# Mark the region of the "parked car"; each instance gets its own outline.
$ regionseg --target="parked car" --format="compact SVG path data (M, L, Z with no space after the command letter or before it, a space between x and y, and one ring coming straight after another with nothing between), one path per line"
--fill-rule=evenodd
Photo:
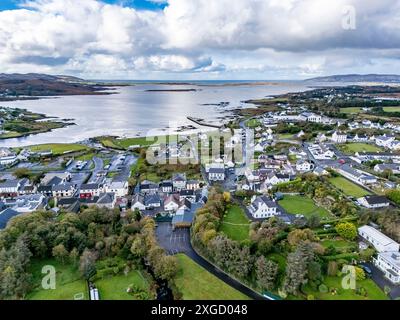
M372 274L372 270L366 265L363 264L359 266L364 270L364 271L366 275L370 277Z

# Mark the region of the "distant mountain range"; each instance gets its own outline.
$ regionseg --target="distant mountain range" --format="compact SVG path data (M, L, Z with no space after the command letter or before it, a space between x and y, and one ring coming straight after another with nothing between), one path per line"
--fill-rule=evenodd
M24 74L6 74L2 73L0 76L0 100L13 100L22 98L27 99L36 97L49 96L78 95L109 94L110 92L104 92L103 90L107 89L105 85L89 82L76 77L61 75L52 75L32 73Z
M370 82L391 83L400 83L400 75L388 74L368 74L364 75L356 74L348 74L346 75L335 75L322 77L318 77L305 80L305 81L310 82Z

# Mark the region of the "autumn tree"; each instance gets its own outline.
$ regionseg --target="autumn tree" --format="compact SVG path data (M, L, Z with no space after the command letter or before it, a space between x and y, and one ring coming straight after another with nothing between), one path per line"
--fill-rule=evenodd
M80 270L81 274L84 278L84 279L88 280L96 274L96 265L95 263L97 258L95 253L89 250L90 249L85 249L80 258Z

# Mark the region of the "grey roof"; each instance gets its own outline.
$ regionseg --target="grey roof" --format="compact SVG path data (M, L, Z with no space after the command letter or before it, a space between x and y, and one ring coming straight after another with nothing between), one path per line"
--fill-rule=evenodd
M364 197L368 204L372 205L376 204L389 203L389 201L385 196L381 196L371 195L370 196L366 196Z
M223 168L210 168L209 171L209 173L223 174L225 173L225 169Z
M66 184L61 184L52 186L52 191L63 191L67 190L67 191L74 188L74 185L71 183L64 183Z
M82 184L80 188L82 190L96 190L98 189L100 185L97 183L94 183L90 184Z
M0 188L16 188L18 186L19 182L19 180L17 179L11 179L13 180L8 180L4 182L0 183Z
M10 208L8 208L0 212L0 229L4 229L6 226L9 220L15 216L19 215L20 213Z
M161 201L161 199L159 195L157 194L153 194L155 195L146 195L144 198L144 204L147 206L153 204L159 204Z
M109 204L113 202L114 200L114 193L101 193L97 202L97 204Z
M272 207L274 207L279 208L276 202L272 201L269 197L265 196L258 196L252 203L253 207L256 209L258 209L260 205L264 204L271 208Z

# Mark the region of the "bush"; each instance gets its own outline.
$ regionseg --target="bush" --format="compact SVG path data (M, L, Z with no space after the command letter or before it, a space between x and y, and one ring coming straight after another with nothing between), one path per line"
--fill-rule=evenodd
M341 222L336 225L335 229L339 235L345 239L350 240L354 240L357 236L357 230L356 226L352 223L348 222Z
M321 284L318 288L321 293L326 293L328 292L328 288L325 284Z

